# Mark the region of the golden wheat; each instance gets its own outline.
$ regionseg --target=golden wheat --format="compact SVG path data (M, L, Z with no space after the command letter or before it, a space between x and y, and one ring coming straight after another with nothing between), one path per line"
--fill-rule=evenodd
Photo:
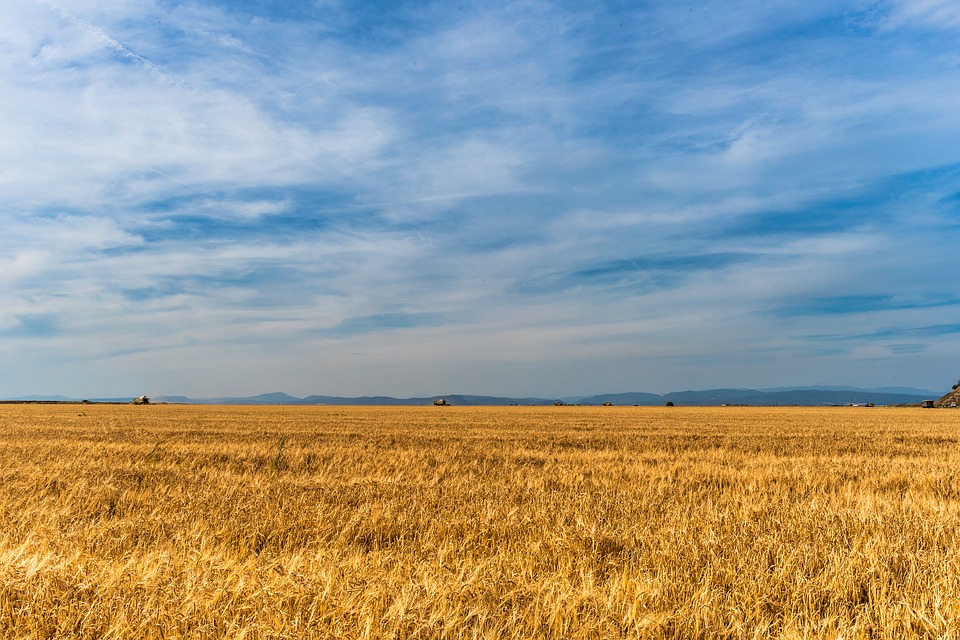
M15 638L714 638L960 638L960 414L944 410L840 408L409 408L8 405L0 408L0 636Z

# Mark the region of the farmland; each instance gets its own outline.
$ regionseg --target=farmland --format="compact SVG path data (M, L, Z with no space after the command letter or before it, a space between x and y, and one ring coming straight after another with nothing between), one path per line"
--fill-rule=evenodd
M849 638L960 637L960 418L956 411L882 408L423 407L419 408L0 405L0 638L564 638L763 637Z

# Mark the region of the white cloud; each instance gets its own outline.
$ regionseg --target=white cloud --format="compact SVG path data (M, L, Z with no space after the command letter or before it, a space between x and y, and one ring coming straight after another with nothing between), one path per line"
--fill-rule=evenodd
M891 3L892 9L885 26L889 29L898 28L912 24L935 29L953 29L960 28L960 7L952 0L895 0Z
M4 174L5 200L11 203L44 199L57 192L64 203L94 208L116 197L117 190L125 197L154 197L186 188L201 191L207 184L254 180L261 184L288 184L353 173L393 138L388 112L378 108L336 108L308 122L283 121L266 111L258 93L216 87L216 63L198 57L196 70L184 69L188 83L129 50L101 29L65 10L52 11L44 5L17 4L4 10L11 17L3 31L26 32L33 37L15 38L3 60L9 63L0 85L0 106L9 117L4 119L5 146L0 159L14 170ZM122 52L121 60L110 60L109 50Z

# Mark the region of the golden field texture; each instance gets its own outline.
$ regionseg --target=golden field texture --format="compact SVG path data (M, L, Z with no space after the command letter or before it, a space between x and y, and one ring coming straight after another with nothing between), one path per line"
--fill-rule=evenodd
M0 638L870 638L960 638L960 412L883 408L488 408L200 407L194 406L0 405Z

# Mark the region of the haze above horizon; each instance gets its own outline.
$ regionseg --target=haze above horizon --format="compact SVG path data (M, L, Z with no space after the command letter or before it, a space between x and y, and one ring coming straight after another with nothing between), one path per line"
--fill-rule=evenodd
M198 396L253 395L274 387L295 395L419 397L441 388L516 397L691 389L796 387L815 379L825 385L943 388L960 376L960 298L953 283L960 230L960 5L948 0L600 3L586 7L564 2L249 2L150 0L11 0L0 7L0 353L8 364L0 375L0 393L9 398L47 390L82 399L104 388L173 396L189 388Z

